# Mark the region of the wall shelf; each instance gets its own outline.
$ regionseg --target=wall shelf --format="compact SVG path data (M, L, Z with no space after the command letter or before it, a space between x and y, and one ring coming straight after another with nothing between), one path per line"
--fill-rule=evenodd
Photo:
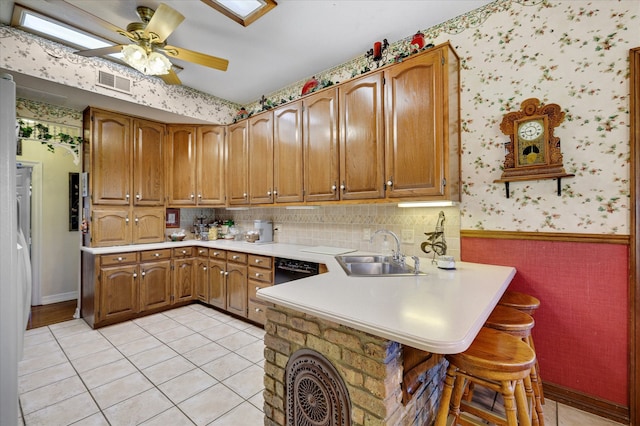
M509 187L510 182L515 182L536 180L557 179L557 195L560 196L561 194L561 182L562 178L567 178L576 176L574 174L560 173L552 173L548 174L533 176L530 175L526 176L515 176L507 178L494 180L494 183L505 183L506 198L510 198Z

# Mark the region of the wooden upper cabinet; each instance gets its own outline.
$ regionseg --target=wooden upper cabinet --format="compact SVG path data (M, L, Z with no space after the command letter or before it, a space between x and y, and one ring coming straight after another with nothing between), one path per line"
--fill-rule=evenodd
M142 207L133 209L132 214L132 243L137 244L162 242L164 238L165 212L164 207Z
M96 206L92 209L91 216L91 245L94 247L104 247L130 244L132 239L131 213L128 208L124 208L108 206Z
M459 182L459 112L458 59L449 45L445 45L408 59L401 63L388 68L384 72L386 83L385 104L386 126L386 163L387 197L427 197L439 199L457 199Z
M340 181L341 199L367 199L384 198L384 157L385 143L383 105L383 74L379 72L342 84L339 89L340 135Z
M197 170L196 177L197 199L198 205L217 206L221 206L225 204L225 126L199 126L197 129Z
M274 168L273 155L273 112L269 111L249 118L249 200L250 204L267 204L273 202L273 172Z
M185 206L196 205L196 128L192 126L171 125L168 129L167 151L168 157L167 166L169 204L178 206L183 205Z
M295 202L302 202L304 189L303 180L303 158L302 101L297 101L276 109L273 114L274 142L274 201L278 203Z
M303 130L304 152L304 175L305 201L326 201L339 199L339 168L338 133L338 89L334 88L313 94L303 100Z
M152 206L165 205L165 166L164 155L165 145L164 140L165 126L159 123L143 120L133 119L133 204L141 206Z
M128 117L106 111L88 110L91 122L91 174L90 172L92 204L125 205L130 205L131 189L131 145L130 141L131 121Z
M241 205L249 203L248 166L249 162L248 139L248 120L245 120L229 126L228 130L226 171L227 191L227 203L230 205Z

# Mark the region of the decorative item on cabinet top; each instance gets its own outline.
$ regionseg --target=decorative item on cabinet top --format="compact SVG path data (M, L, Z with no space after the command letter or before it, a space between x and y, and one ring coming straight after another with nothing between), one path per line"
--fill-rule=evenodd
M505 183L506 197L509 198L509 183L513 181L519 181L549 179L557 179L557 195L561 194L561 178L566 177L571 177L575 175L566 173L563 167L563 158L560 146L560 139L554 135L554 129L564 121L565 114L557 104L542 105L538 98L529 98L522 102L520 110L505 114L500 125L500 130L511 138L506 144L505 159L501 178L494 181L496 183Z

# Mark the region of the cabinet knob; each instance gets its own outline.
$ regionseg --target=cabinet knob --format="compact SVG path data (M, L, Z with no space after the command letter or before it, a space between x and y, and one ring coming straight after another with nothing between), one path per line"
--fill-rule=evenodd
M133 276L134 279L137 278L137 273L134 273Z
M155 253L154 255L155 257L159 257L160 255L160 253Z
M182 250L182 254L185 254L185 256L187 252L186 251L186 250Z
M120 257L116 258L116 261L121 262L123 261L123 257Z
M194 199L194 195L192 192L190 195L191 200L192 199Z
M257 286L255 288L256 292L257 291L261 288Z
M139 193L137 194L136 195L136 199L138 200L142 199L142 197Z
M262 309L258 308L255 308L255 312L257 313L262 312Z
M136 216L134 220L136 224L136 226L139 222L139 218Z
M224 275L225 273L224 269L223 271L222 269L220 272L220 275Z
M344 182L343 182L340 187L343 192L346 190L346 186Z
M130 198L130 194L127 193L125 196L125 199L128 201Z
M220 253L219 252L215 252L212 254L216 257L220 255Z
M276 196L278 196L278 192L277 187L276 190L275 188L273 192L274 196L278 197Z
M337 186L335 183L333 186L332 184L331 190L335 192L337 190Z
M129 219L128 214L125 219L125 223L128 224L130 220Z
M263 274L259 273L255 273L255 276L258 278L263 276Z
M262 263L262 260L260 259L255 259L255 263L257 264Z
M245 200L248 196L249 195L245 192L244 194L243 192L243 198L245 198Z
M269 196L269 198L272 194L272 192L271 191L267 191L267 196Z
M203 270L206 271L207 269L206 265L204 268L203 266Z
M143 277L147 274L146 273L145 271L142 271L141 274Z
M386 182L387 186L392 186L393 184L392 178L390 179Z
M202 199L202 195L200 194L198 194L198 198L201 199Z
M230 273L225 271L224 274L226 276L230 275L228 274Z
M239 258L239 256L235 255L233 256L232 257L233 260L238 260Z

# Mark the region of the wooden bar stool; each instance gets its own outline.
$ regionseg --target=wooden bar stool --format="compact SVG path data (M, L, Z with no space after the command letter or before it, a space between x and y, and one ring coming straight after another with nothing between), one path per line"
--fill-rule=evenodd
M462 413L467 413L498 425L517 426L531 426L532 422L528 407L534 398L532 392L526 395L524 381L529 378L530 372L535 363L535 354L531 348L519 338L491 328L483 327L478 334L471 345L465 352L445 356L449 362L442 397L434 426L447 426L449 415L453 416L453 424L473 422L473 419L469 419ZM462 398L467 382L478 384L501 393L503 397L506 419L496 413L486 410ZM535 409L532 416L535 420Z
M516 309L501 305L497 305L492 312L484 325L486 327L498 330L519 338L529 345L531 340L531 331L535 324L535 322L532 316ZM535 397L534 406L538 419L539 425L544 426L544 419L540 391L541 385L538 380L536 368L531 369L529 380L525 382L525 387L531 387Z
M498 305L507 306L528 314L533 316L534 312L540 307L540 300L533 296L524 293L508 290L503 295L501 299L499 300ZM536 374L538 379L541 404L544 404L544 393L540 371L539 362L536 359ZM535 351L535 347L532 336L530 335L528 343Z

